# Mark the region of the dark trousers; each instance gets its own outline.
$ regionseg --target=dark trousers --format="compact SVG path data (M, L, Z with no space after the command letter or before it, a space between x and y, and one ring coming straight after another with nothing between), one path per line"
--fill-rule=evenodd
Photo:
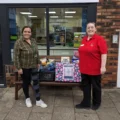
M91 88L92 90L92 104L95 105L100 105L101 103L101 75L91 75L81 74L82 79L82 83L83 95L83 99L81 103L83 106L87 106L87 107L91 106Z
M21 75L23 82L23 91L24 93L26 98L29 98L29 86L31 83L32 80L33 82L33 88L35 92L36 96L36 100L40 100L39 84L39 76L38 72L36 68L32 68L34 69L21 69L23 70L23 74Z

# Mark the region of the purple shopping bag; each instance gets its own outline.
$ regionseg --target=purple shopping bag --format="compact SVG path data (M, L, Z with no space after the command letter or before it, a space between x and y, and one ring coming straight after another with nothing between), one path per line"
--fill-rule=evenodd
M70 63L66 64L58 62L56 64L56 70L55 81L62 82L80 82L81 81L81 77L78 64L76 63Z

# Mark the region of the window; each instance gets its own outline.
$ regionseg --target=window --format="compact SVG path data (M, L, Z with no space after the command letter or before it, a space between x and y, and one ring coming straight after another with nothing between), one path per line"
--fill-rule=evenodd
M80 44L82 38L85 34L87 19L87 9L85 8L50 8L49 11L49 31L50 35L49 39L50 51L50 55L73 55L74 50L78 48Z
M38 46L39 51L39 55L44 55L48 54L45 52L47 51L46 48L46 9L44 8L10 8L9 11L9 23L10 35L11 51L11 57L13 61L13 50L15 41L21 37L22 37L22 35L21 31L24 26L31 26L32 28L32 37L36 39Z
M47 49L48 48L51 48L48 50L51 56L52 55L73 55L74 50L77 50L80 44L82 38L85 34L86 33L85 28L86 30L87 16L87 8L81 8L49 8L49 23L46 23L46 8L10 8L9 11L9 22L10 40L11 46L10 44L11 50L11 57L13 61L13 49L15 41L21 37L22 37L22 35L21 31L23 27L27 25L32 27L33 33L32 32L32 37L36 39L38 45L39 55L47 55ZM47 40L47 36L46 32L48 28L47 27L46 28L47 24L49 24L49 47L48 46Z

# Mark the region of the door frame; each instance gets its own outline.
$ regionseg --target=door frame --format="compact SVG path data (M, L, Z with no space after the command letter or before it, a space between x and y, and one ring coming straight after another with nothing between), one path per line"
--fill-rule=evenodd
M120 30L119 32L118 36L119 34L119 38L118 43L119 41L118 46L118 63L117 76L117 88L120 88Z

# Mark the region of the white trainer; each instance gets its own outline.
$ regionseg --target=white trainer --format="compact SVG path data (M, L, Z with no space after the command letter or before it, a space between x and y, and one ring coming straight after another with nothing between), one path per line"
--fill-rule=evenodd
M46 108L47 106L47 104L43 103L45 102L40 99L39 101L36 101L36 106L41 106L39 107Z
M25 101L27 107L32 107L32 104L30 98L27 98Z

